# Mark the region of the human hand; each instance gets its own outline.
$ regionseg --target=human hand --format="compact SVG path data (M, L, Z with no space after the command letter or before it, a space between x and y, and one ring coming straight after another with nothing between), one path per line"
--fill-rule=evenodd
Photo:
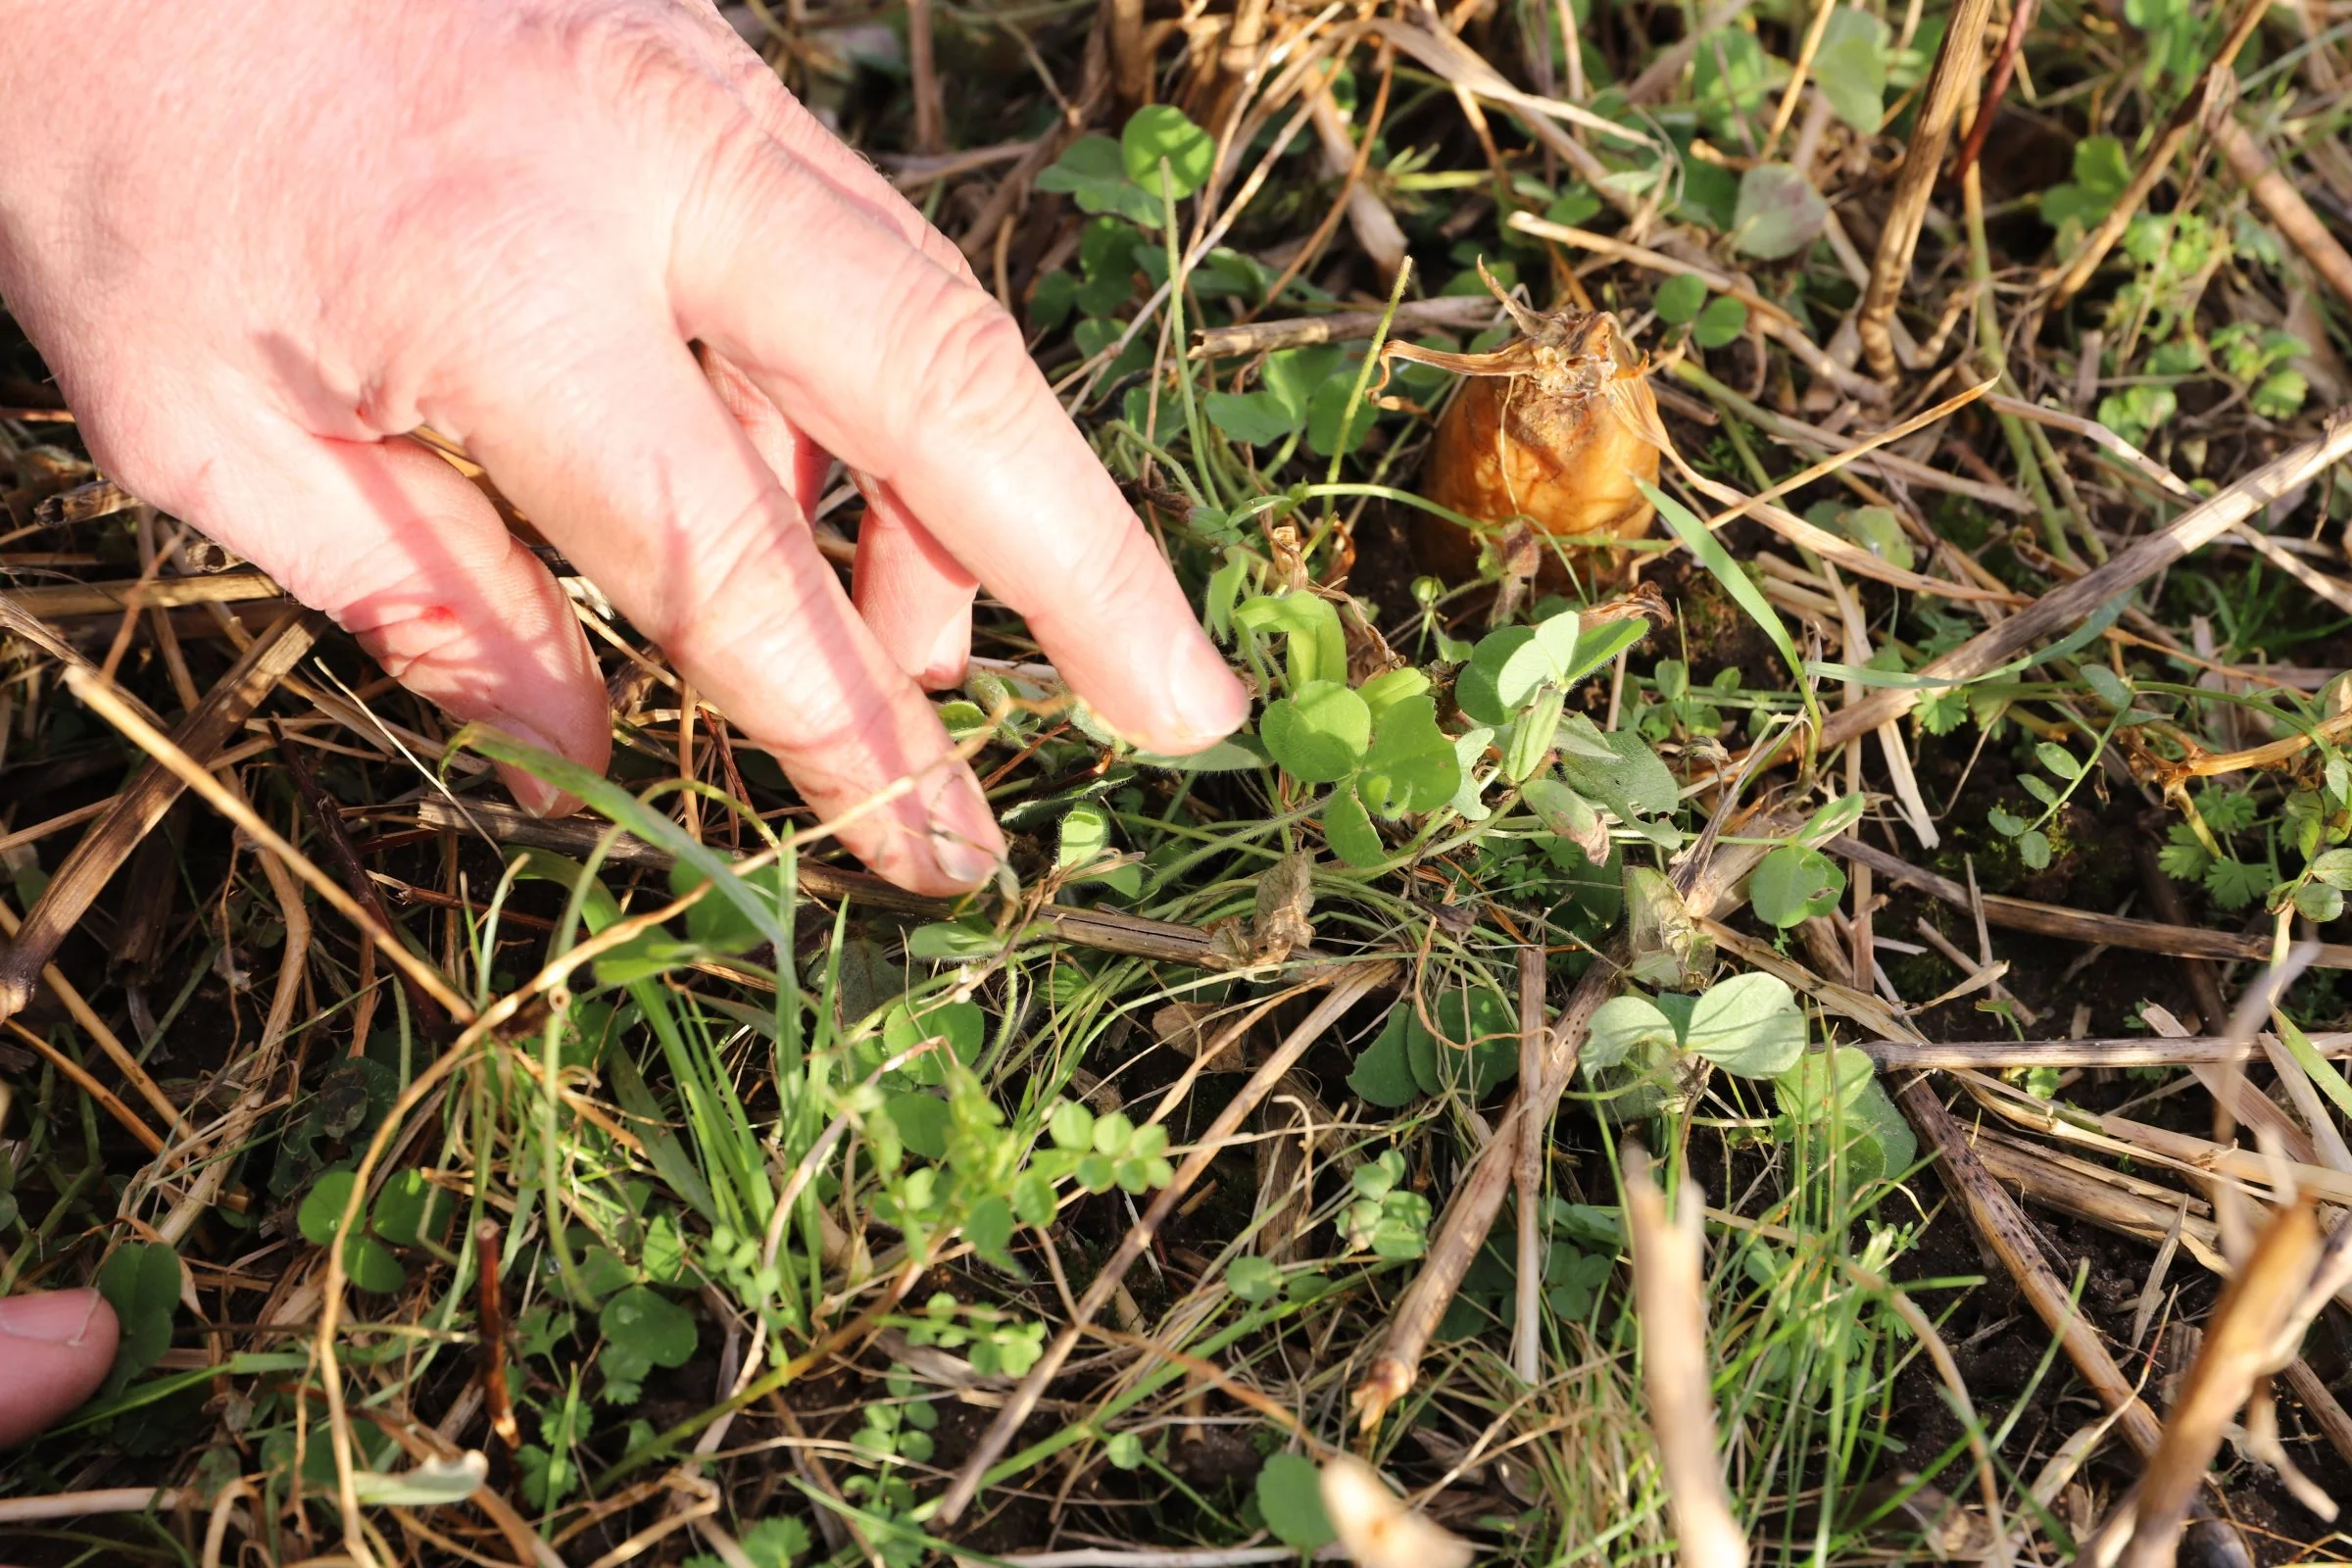
M105 1379L115 1356L119 1327L113 1310L95 1290L71 1290L0 1298L0 1449L27 1440L86 1400Z
M965 664L975 579L1021 614L1066 679L1113 726L1163 753L1199 749L1239 725L1246 701L1144 531L960 256L861 161L822 129L701 0L419 0L395 7L255 0L184 28L107 0L0 0L0 292L53 368L101 466L131 490L253 560L305 602L328 612L412 690L602 769L611 730L598 671L564 593L467 482L402 435L424 424L457 440L704 695L780 760L811 807L829 818L911 774L916 786L842 832L851 850L902 885L941 893L980 882L1004 848L986 802L915 686L952 684ZM855 470L867 497L852 604L815 549L806 518L829 452ZM87 88L99 80L138 113L91 113ZM550 805L544 786L510 777L526 804Z

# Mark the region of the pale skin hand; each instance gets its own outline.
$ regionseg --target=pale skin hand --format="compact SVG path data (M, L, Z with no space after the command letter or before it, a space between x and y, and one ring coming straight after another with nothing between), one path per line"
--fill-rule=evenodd
M114 1357L119 1330L113 1311L94 1290L74 1290L0 1298L0 1449L27 1440L85 1400L105 1378Z
M463 442L502 488L719 710L780 760L813 808L831 817L908 776L915 786L842 834L852 851L906 887L943 893L982 881L1004 848L983 797L917 688L955 682L968 651L975 581L1021 613L1060 671L1105 719L1152 751L1195 751L1240 724L1246 701L1136 519L1027 359L1017 327L975 283L953 247L796 103L703 0L244 0L190 24L104 0L0 0L0 293L54 369L100 466L132 491L243 554L355 633L391 672L461 718L484 718L601 770L611 731L600 676L564 594L471 486L403 436L423 425ZM817 554L805 518L828 451L858 473L868 498L852 601Z

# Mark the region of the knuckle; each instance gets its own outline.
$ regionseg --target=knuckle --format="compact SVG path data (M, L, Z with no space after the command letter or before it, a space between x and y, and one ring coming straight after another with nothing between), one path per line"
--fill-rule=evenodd
M564 7L561 20L553 24L561 55L605 103L633 105L642 113L659 113L681 91L707 90L711 81L690 32L682 23L684 9L665 5L622 4Z
M1091 613L1100 613L1103 607L1137 607L1156 597L1165 567L1157 554L1131 524L1121 528L1088 530L1071 548L1066 580L1087 585L1085 599ZM1052 623L1059 618L1060 598L1024 608L1023 614Z
M898 384L911 389L906 404L909 437L946 431L974 451L1011 458L1025 445L1045 389L1016 323L989 297L931 268L929 287L904 290L903 317L896 339L906 346Z

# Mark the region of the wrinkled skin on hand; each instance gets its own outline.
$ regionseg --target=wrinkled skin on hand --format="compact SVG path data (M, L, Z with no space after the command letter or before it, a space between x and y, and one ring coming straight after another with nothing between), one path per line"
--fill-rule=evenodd
M101 466L132 491L243 554L343 625L411 689L601 769L610 720L589 647L561 589L456 471L404 437L424 424L463 443L534 522L830 817L909 776L914 785L841 834L867 863L909 888L940 893L979 882L1004 850L986 803L917 689L959 678L975 582L1025 616L1049 656L1104 718L1154 751L1197 750L1239 724L1246 702L1141 527L956 249L809 116L702 0L245 0L187 25L104 0L0 0L0 292L55 371ZM806 517L829 452L851 466L868 497L852 600L816 553ZM528 805L554 804L543 786L511 778Z

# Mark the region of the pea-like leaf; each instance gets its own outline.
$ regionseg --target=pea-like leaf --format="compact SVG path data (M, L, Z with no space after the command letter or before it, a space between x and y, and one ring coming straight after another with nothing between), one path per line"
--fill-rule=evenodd
M1771 1078L1787 1071L1802 1054L1806 1038L1805 1019L1788 985L1775 976L1753 972L1734 976L1707 989L1692 1009L1686 1040L1687 1048L1740 1077Z
M1572 753L1562 757L1561 772L1569 787L1586 797L1605 804L1625 821L1672 812L1680 801L1680 791L1672 775L1650 748L1631 729L1602 733L1599 739L1614 756L1607 761Z
M1858 820L1866 807L1866 797L1858 791L1838 798L1819 808L1799 831L1797 838L1810 843L1822 842L1841 832Z
M2081 761L2063 747L2054 742L2044 741L2036 745L2035 754L2042 766L2060 778L2070 781L2080 776L2082 770Z
M1627 994L1603 1004L1592 1015L1579 1059L1588 1072L1595 1073L1674 1048L1678 1042L1677 1028L1662 1010L1648 999Z
M1571 651L1563 660L1558 679L1563 688L1573 686L1600 669L1648 633L1647 621L1638 618L1605 620L1581 628Z
M1786 930L1814 915L1825 915L1837 906L1847 883L1844 874L1827 856L1799 845L1784 845L1765 856L1749 878L1749 901L1757 915L1775 926Z
M1610 855L1609 831L1592 805L1564 784L1548 777L1532 779L1522 786L1522 798L1550 832L1578 846L1592 865L1605 864Z
M1557 687L1544 687L1508 726L1504 751L1504 776L1514 783L1524 782L1544 767L1560 726L1564 695Z

